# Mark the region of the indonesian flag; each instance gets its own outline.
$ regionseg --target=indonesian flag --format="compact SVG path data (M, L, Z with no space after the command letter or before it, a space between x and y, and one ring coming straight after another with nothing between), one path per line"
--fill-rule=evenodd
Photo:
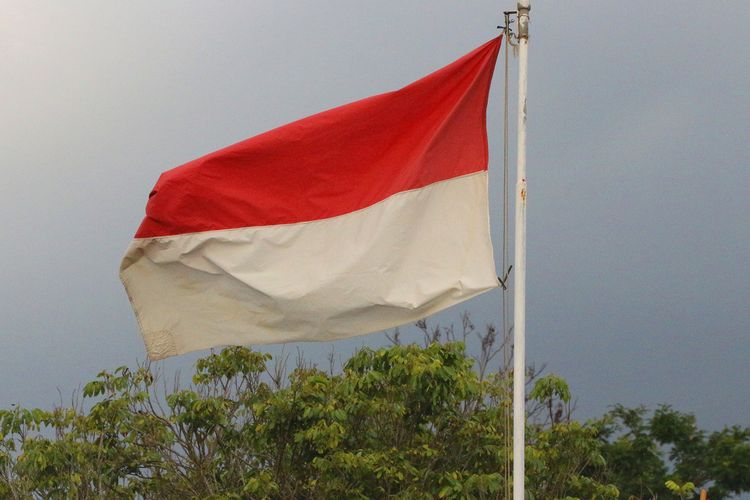
M496 38L447 66L399 90L372 97L316 114L238 143L163 173L150 193L145 216L121 263L120 275L134 309L150 358L154 360L212 346L331 340L379 331L417 320L498 286L489 231L486 117L487 98L501 38Z

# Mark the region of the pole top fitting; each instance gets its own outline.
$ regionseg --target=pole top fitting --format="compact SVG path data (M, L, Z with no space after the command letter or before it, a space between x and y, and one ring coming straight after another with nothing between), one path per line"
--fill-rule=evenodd
M529 11L530 9L530 0L518 0L517 5L517 9L520 11L524 10Z

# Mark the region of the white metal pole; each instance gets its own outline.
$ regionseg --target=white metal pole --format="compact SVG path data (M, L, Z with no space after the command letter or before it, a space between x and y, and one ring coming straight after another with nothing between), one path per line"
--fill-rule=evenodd
M519 0L517 5L519 62L518 77L517 170L517 184L515 196L514 297L514 339L513 416L513 500L523 500L525 491L525 313L526 251L526 207L527 191L526 168L526 122L528 31L530 0Z

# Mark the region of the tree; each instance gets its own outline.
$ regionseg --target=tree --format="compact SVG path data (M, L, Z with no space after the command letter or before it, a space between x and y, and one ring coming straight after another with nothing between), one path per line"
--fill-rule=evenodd
M695 416L677 411L664 404L651 413L642 407L632 409L616 406L602 419L600 437L604 443L602 451L607 464L606 478L620 488L625 497L644 498L669 495L670 491L677 492L673 487L683 483L708 489L709 499L718 500L750 491L750 429L737 426L709 433L698 428ZM688 489L677 493L686 496Z
M462 317L462 333L418 323L425 336L425 346L402 345L397 331L391 348L359 350L339 371L332 364L326 372L299 359L296 369L286 378L283 361L269 367L270 356L240 347L231 347L198 360L191 385L167 384L163 376L148 365L104 371L84 387L81 400L50 410L15 408L0 410L0 498L347 498L507 498L509 490L510 400L508 357L498 362L500 350L493 327L478 335L467 316ZM571 392L563 378L531 368L528 374L527 495L531 499L579 498L594 499L689 498L696 485L709 488L713 500L750 490L750 429L734 427L711 433L698 429L695 418L664 405L654 410L616 406L600 419L580 423L572 418ZM463 341L476 335L482 348L476 357L467 356Z
M149 366L104 372L84 387L82 404L47 411L17 408L0 411L0 496L12 498L85 498L142 496L148 498L383 498L393 496L409 498L501 498L505 487L504 458L506 438L507 385L500 375L480 378L461 342L422 346L400 345L378 350L363 349L354 355L337 375L301 364L282 386L267 365L269 356L236 346L198 360L192 386L160 391L159 379ZM529 427L529 496L535 498L617 498L617 487L602 482L605 466L597 426L553 418ZM561 379L546 378L537 383L538 408L547 408L559 398L570 400L567 387Z

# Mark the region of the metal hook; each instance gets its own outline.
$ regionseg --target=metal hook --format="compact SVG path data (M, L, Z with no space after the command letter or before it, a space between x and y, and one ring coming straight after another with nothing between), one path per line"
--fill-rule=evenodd
M518 37L516 35L513 31L511 25L517 21L515 19L511 19L511 16L517 15L517 11L504 11L503 14L505 18L505 26L497 26L497 29L502 29L506 36L506 43L507 43L514 47L518 45L517 41ZM513 42L514 37L516 39L516 43Z

